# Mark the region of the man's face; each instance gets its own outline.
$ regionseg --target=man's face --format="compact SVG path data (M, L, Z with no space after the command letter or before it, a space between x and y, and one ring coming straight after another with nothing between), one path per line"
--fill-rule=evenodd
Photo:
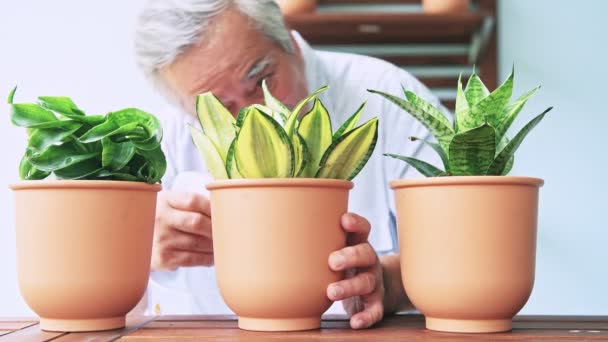
M194 46L180 56L170 65L161 70L161 75L178 98L181 105L189 113L195 116L195 103L196 95L206 92L211 92L218 97L235 116L242 107L255 103L263 103L261 84L264 78L272 94L290 107L294 107L298 100L306 96L307 91L303 62L299 51L290 55L250 25L249 20L236 10L228 10L217 18L206 31L204 42Z

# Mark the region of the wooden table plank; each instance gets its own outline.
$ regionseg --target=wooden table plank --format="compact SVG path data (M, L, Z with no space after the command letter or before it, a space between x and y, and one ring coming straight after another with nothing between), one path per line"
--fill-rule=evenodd
M48 332L40 330L39 324L35 324L26 328L12 332L12 333L2 336L2 342L42 342L50 341L66 334L62 332Z
M72 333L62 336L52 342L79 342L83 341L92 342L113 341L129 334L130 333L155 320L157 318L153 316L133 316L135 317L128 316L127 318L126 327L122 329L97 332L88 332Z

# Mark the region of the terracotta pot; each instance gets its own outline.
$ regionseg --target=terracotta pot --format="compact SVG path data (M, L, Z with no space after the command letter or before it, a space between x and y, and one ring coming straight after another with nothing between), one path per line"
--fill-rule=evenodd
M276 1L281 9L281 12L285 15L295 15L305 13L311 13L315 11L317 6L317 0L276 0Z
M391 186L395 191L401 258L402 279L407 294L415 307L425 315L427 329L440 331L475 333L507 331L511 330L512 318L526 303L533 288L535 264L538 198L539 188L544 184L542 179L519 177L487 177L446 177L392 181Z
M156 194L160 189L160 185L150 185L134 182L106 181L69 181L27 181L11 185L15 195L18 282L22 296L33 311L39 314L41 329L52 331L87 331L117 329L125 326L125 315L138 303L146 288L149 272L156 203Z
M343 278L343 273L329 270L328 261L330 253L344 247L346 242L345 234L340 225L340 217L347 212L349 191L353 186L352 182L341 180L319 179L242 179L212 182L207 187L210 191L213 231L213 244L218 287L225 302L239 317L239 328L248 330L269 331L286 331L316 329L320 327L321 316L332 303L326 296L327 285Z
M470 0L422 0L422 4L423 10L426 13L438 14L466 12L470 9Z

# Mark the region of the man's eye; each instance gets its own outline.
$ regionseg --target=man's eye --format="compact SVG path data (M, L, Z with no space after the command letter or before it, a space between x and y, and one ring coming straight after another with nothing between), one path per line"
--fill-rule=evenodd
M266 80L266 84L269 89L273 88L272 87L272 74L269 74L264 77L260 78L261 79L257 82L257 86L261 88L262 86L263 81Z

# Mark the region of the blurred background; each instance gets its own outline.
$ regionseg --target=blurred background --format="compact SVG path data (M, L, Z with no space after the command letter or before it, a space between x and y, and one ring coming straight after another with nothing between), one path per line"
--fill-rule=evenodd
M547 314L608 315L608 277L605 265L608 260L608 226L606 222L608 183L604 174L608 164L603 135L608 124L605 91L608 80L607 0L478 0L465 13L454 10L432 15L423 11L419 1L320 0L313 14L289 15L287 22L317 48L373 55L390 61L415 74L438 94L446 106L452 107L456 80L460 72L466 77L475 65L490 89L504 80L515 63L515 97L542 83L542 89L528 104L514 125L516 130L548 106L556 107L529 137L518 152L512 175L540 176L547 182L541 192L538 239L536 284L532 295L522 314ZM148 84L135 65L132 41L135 18L145 0L117 1L22 0L0 3L0 94L3 100L14 85L19 85L15 102L32 102L40 95L68 95L89 113L103 113L125 107L137 107L158 115L167 114L167 104ZM0 171L0 316L33 315L19 295L15 265L15 237L12 196L7 184L18 180L18 164L25 145L25 132L10 125L8 104L3 107L4 120L0 120L0 148L3 166Z

